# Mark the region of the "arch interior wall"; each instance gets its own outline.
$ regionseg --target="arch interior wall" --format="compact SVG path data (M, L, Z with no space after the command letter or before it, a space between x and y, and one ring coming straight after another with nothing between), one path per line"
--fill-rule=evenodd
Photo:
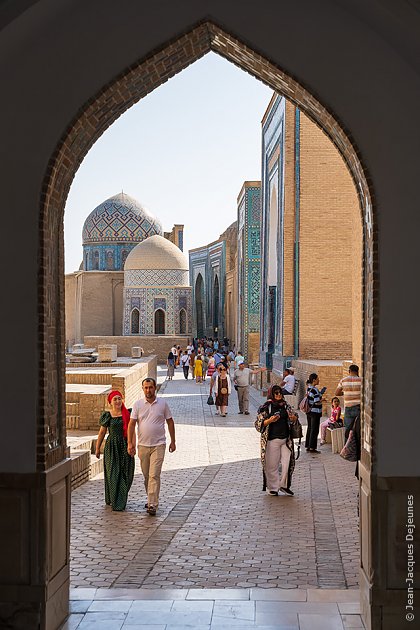
M417 267L416 231L411 229L416 220L415 149L420 141L418 118L413 108L420 101L419 15L413 3L400 3L398 8L372 1L312 4L303 0L280 7L273 2L269 6L273 18L263 30L243 3L213 3L214 22L205 19L198 4L160 8L158 21L154 6L143 8L140 22L121 2L117 21L110 3L68 4L37 3L20 16L16 5L11 13L1 12L0 45L8 64L0 67L2 85L10 96L1 122L2 149L12 158L24 141L29 168L23 173L13 158L4 161L2 193L12 200L12 211L5 218L4 233L17 233L25 210L27 228L22 235L20 262L26 269L23 275L16 266L16 282L10 284L10 301L26 286L27 307L38 316L24 328L12 313L4 312L9 339L31 349L37 339L38 350L27 355L28 388L20 395L24 409L38 409L24 417L18 441L13 425L5 427L4 437L10 447L1 462L1 488L22 489L17 513L5 508L3 492L0 518L21 523L21 509L27 510L29 531L20 531L20 544L36 531L28 561L34 570L36 558L45 553L52 561L41 582L25 578L33 572L6 575L20 601L21 583L25 584L27 614L41 627L56 627L68 608L68 554L51 537L51 532L68 531L68 465L65 461L64 398L64 313L62 216L68 191L75 172L94 142L129 106L211 49L279 91L322 127L343 156L358 191L363 223L363 327L364 331L363 362L364 377L361 473L361 582L362 608L368 628L401 627L399 612L404 606L404 569L397 556L404 548L401 521L406 513L407 492L418 494L416 443L411 432L400 436L398 451L406 456L400 462L395 451L395 425L392 410L392 375L389 369L377 374L377 359L389 367L402 348L412 347L414 299L404 282L408 275L395 272L395 260L403 272ZM126 33L112 55L100 44L92 51L92 22L99 33L106 30L107 19ZM376 107L388 102L390 75L394 94L393 113L398 125L389 125L389 117L377 116ZM414 357L406 356L407 391L415 391ZM313 54L300 56L296 50L296 29ZM73 22L78 24L78 48L65 45L69 38L74 42ZM3 585L0 615L11 605ZM347 41L358 41L358 55L349 54ZM10 125L11 107L16 120L20 115L27 125ZM32 109L27 109L26 91L32 91ZM277 21L288 26L278 38ZM394 150L385 157L384 138ZM394 507L393 518L388 518L388 498ZM69 81L70 71L77 72L78 82ZM11 259L11 244L5 243L5 254ZM237 30L247 45L231 34ZM46 586L55 579L53 594ZM12 385L11 398L20 398ZM38 43L36 49L30 46L32 36ZM36 274L32 260L39 261ZM136 38L127 36L136 28ZM38 527L48 521L52 527ZM38 505L36 514L29 505Z

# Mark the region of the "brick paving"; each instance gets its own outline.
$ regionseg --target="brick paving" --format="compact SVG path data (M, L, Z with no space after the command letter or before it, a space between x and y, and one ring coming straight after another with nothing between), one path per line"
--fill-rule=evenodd
M165 383L160 394L166 398L176 422L177 452L166 455L162 479L161 500L158 515L150 518L144 510L145 495L142 476L138 465L126 512L115 513L103 503L103 475L98 476L72 493L71 582L73 587L137 589L252 588L270 589L353 588L358 586L359 540L357 521L357 481L354 475L354 465L331 453L330 446L323 446L321 455L308 455L304 449L296 465L292 488L296 496L271 497L262 492L262 479L259 455L259 437L253 426L257 406L264 400L258 391L252 390L250 416L237 415L236 393L231 396L228 416L224 419L214 415L214 407L207 407L208 383L199 386L176 371L174 381Z

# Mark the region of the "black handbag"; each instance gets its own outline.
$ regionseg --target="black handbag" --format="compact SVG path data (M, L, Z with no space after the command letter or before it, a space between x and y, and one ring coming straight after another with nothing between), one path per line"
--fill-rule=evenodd
M302 426L298 418L295 422L289 422L289 427L290 437L293 439L302 439L303 435L303 431Z
M214 400L212 395L209 395L207 400L207 404L210 405L215 405Z
M303 435L303 431L302 426L298 417L294 423L289 420L289 435L292 440L297 439L299 440L297 448L297 454L295 457L296 462L300 456L301 442Z

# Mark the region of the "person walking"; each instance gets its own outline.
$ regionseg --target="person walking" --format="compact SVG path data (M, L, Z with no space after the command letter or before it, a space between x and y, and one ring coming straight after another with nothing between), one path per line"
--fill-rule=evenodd
M245 359L243 355L241 350L239 350L235 357L234 362L234 369L236 370L241 362L245 362Z
M196 379L196 383L202 383L203 367L202 355L198 354L195 360L194 369L194 374Z
M305 441L305 446L307 451L312 453L319 454L320 452L317 448L317 443L321 417L322 413L322 394L326 391L326 387L324 387L320 390L318 389L319 379L318 374L312 373L309 377L307 383L307 394L309 406L309 411L307 414L307 431Z
M172 380L174 375L175 363L175 357L172 351L173 350L171 350L168 355L167 360L167 376L168 380Z
M181 357L180 362L180 363L182 367L184 375L184 377L187 381L188 377L190 364L190 355L189 355L187 350L186 349Z
M250 375L259 373L266 370L266 366L253 370L246 366L246 364L242 361L234 372L233 382L236 386L237 390L239 410L239 414L249 415L249 383Z
M356 417L360 416L361 406L362 379L359 375L359 368L356 364L349 365L349 375L340 380L335 393L336 396L340 396L344 395L344 414L345 440L347 440L350 429Z
M156 398L156 382L151 376L142 380L142 387L145 398L139 400L134 403L128 427L128 454L134 456L136 452L135 435L136 423L138 427L138 451L147 497L146 507L150 516L156 515L159 503L161 471L164 459L166 447L165 423L167 424L170 437L169 453L173 453L176 449L174 421L168 405L163 398Z
M127 434L130 417L130 411L125 407L121 394L118 390L114 390L108 396L109 410L102 412L100 420L100 428L97 440L95 453L97 458L100 459L101 446L107 431L110 432L105 444L104 460L105 501L107 505L111 505L113 511L125 511L129 491L133 481L135 465L134 457L127 452Z
M293 496L294 492L290 489L295 463L294 443L290 435L289 422L296 422L298 415L285 400L280 385L274 385L269 390L266 402L259 407L255 427L261 435L261 457L263 472L263 491L267 490L270 495L277 496L279 491L289 496ZM281 476L279 471L281 463Z
M227 413L228 401L231 390L231 380L229 374L228 376L226 366L220 363L217 368L210 385L210 394L211 396L214 389L216 395L215 403L220 412L221 417L226 417Z

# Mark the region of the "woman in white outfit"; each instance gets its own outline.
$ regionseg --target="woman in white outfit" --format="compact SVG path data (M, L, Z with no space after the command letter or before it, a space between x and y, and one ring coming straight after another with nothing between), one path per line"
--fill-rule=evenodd
M263 468L263 490L267 489L270 495L277 496L280 491L286 495L293 496L290 487L295 464L294 443L290 436L289 422L297 421L297 415L284 398L280 386L275 385L269 390L267 401L259 407L255 427L261 434L261 457Z

